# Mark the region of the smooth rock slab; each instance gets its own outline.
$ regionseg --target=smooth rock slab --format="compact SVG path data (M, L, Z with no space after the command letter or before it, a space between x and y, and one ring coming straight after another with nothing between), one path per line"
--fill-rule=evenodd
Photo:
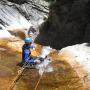
M68 62L77 73L83 83L83 84L86 89L84 90L90 90L90 46L87 44L79 44L81 45L77 44L79 45L70 46L62 49L59 54L62 61L63 60L64 60Z

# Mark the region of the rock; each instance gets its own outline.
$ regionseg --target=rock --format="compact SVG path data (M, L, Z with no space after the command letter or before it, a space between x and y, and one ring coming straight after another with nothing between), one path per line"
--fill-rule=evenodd
M8 29L27 29L32 25L38 26L40 24L44 21L43 19L46 14L47 17L48 13L48 3L44 1L40 0L39 1L37 0L26 0L28 1L24 0L16 0L18 1L14 0L4 0L0 1L0 14L1 12L0 16L0 20L3 26L7 27L8 25Z
M1 22L3 26L5 26L8 30L19 29L24 29L22 28L27 29L29 28L31 24L25 19L25 17L20 14L18 10L17 10L13 7L7 6L9 5L4 5L0 3L0 14L1 12L0 16L0 20L2 20L2 22Z
M90 90L90 48L86 42L85 44L83 44L71 46L61 49L60 53L59 51L60 60L63 60L64 62L64 60L70 64L72 68L76 71L81 81L82 81L85 88L85 90Z
M24 43L25 42L21 39L17 37L13 36L6 38L0 38L0 51L5 51L7 49L9 49L9 50L18 54L18 53L21 54L22 52L22 47ZM35 50L31 49L31 53L32 51L31 55L35 57L36 57L40 55L41 53L42 46L37 44L35 44L35 49L33 49ZM4 49L5 47L6 49Z
M5 38L1 38L0 41L0 46L3 47L8 48L15 52L21 53L22 51L22 45L24 44L23 40L22 40L19 38L12 36L11 37Z
M18 4L23 4L27 2L27 0L8 0L8 1Z
M26 31L27 33L27 31L23 29L12 29L14 30L9 30L7 31L11 33L10 34L16 37L18 37L23 40L24 40L27 35Z
M48 20L46 20L46 22L42 24L42 26L40 28L40 33L37 38L36 41L38 43L44 45L49 45L53 47L53 48L60 49L64 47L80 43L85 42L90 42L90 37L89 33L90 35L90 29L89 31L90 25L89 26L90 22L90 12L89 14L90 8L90 0L69 0L71 1L63 0L55 0L50 7L50 10Z
M0 30L0 38L7 38L11 37L11 34L6 30Z
M35 39L36 35L37 37L38 31L38 27L43 21L44 23L44 17L47 17L49 11L48 6L49 5L48 2L40 0L39 1L37 0L26 0L28 1L24 0L3 0L1 1L0 2L0 29L2 30L6 29L7 30L13 35L17 37L21 37L19 38L24 39L26 37L28 37L30 27L32 27L33 26L37 32L33 35L35 37L32 39Z
M72 69L74 68L71 68L70 64L69 64L65 61L66 62L61 61L59 57L60 62L59 60L58 62L55 58L52 59L54 59L52 63L51 62L50 66L53 67L54 71L52 72L45 72L39 87L39 89L45 88L43 89L48 90L52 89L61 90L76 90L74 89L81 90L85 90L80 79L79 80L77 73ZM7 90L8 87L11 86L12 83L15 78L18 74L18 71L20 71L20 67L16 66L19 61L20 63L21 59L20 54L13 52L10 48L8 49L6 50L8 51L0 51L3 53L0 53L0 58L1 56L0 63L0 83L1 81L0 85L1 85L0 89L5 90ZM25 74L23 71L23 73L19 79L15 82L15 87L14 85L13 89L18 90L24 90L22 89L26 90L34 88L36 80L38 80L39 76L37 70L33 69L29 69L25 70ZM38 48L38 51L41 51L41 48ZM6 49L5 46L4 48ZM48 67L45 69L46 70ZM29 82L32 81L34 82Z
M28 31L27 36L32 37L33 40L35 40L35 39L39 33L39 30L35 28L32 26L31 26Z

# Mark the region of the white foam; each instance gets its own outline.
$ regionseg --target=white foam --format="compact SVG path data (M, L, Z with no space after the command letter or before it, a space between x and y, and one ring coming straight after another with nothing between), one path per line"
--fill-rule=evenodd
M43 46L40 57L45 58L53 49L49 46Z
M44 71L45 72L49 72L53 71L53 68L50 66L49 65L50 61L51 62L50 58L46 57L48 58L44 58L53 50L51 47L47 46L43 46L40 57L41 57L46 59L41 63L37 65L36 64L36 68L39 70L39 74L42 75Z
M40 70L39 71L39 74L42 75L44 71L45 72L52 72L53 70L54 69L50 66L48 66L51 61L52 60L46 59L41 63L36 65L36 69Z
M52 66L47 66L47 69L46 67L45 72L53 72L54 70Z

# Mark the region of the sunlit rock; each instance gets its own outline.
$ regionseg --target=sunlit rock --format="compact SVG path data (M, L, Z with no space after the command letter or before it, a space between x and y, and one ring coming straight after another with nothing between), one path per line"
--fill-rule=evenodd
M0 13L0 19L2 20L1 24L2 22L6 27L8 30L19 29L24 29L22 28L27 29L29 28L31 24L25 19L25 17L20 14L19 11L14 8L9 7L11 6L5 5L0 4L0 11L1 15Z
M28 36L27 31L23 29L14 29L12 30L7 30L10 34L16 37L18 37L23 40Z
M0 41L0 46L8 48L12 50L12 51L19 52L21 53L22 51L22 45L24 44L23 40L20 39L13 36L12 36L8 38L1 38Z
M88 89L85 89L85 90L89 89L88 90L90 89L90 45L86 43L87 44L76 45L67 47L62 49L59 54L61 56L59 58L64 61L64 60L68 62L71 66L77 73L79 77L83 83L84 87Z
M23 41L11 41L13 42L8 42L7 46L13 50L14 51L18 52L22 52L22 49Z
M60 60L60 57L57 62L57 58L56 58L59 55L54 55L55 57L53 60L52 64L49 64L53 67L54 71L52 72L44 72L38 87L38 89L53 90L51 89L62 90L76 90L74 89L81 90L86 90L82 88L84 87L83 86L81 80L79 79L77 74L69 64L65 61L65 62ZM21 60L20 54L14 52L10 49L7 49L7 51L1 51L0 55L1 59L0 60L0 78L1 76L0 81L1 81L0 83L1 87L0 88L4 90L8 90L7 89L11 84L15 78L17 74L18 70L20 70L20 67L17 66L17 62L18 64ZM15 84L15 87L14 85L13 89L18 90L26 90L30 89L34 90L34 88L37 82L40 77L38 73L37 74L37 70L33 69L26 69L24 74L24 71L23 73L20 78L19 78ZM42 47L43 46L38 46L40 47L36 50L40 52ZM47 70L46 68L45 70ZM31 81L33 82L30 82Z
M6 30L0 30L0 38L7 38L11 37L11 34Z
M45 1L41 0L37 1L39 0L27 0L29 1L23 0L26 2L24 3L22 3L23 1L19 0L15 1L11 0L3 0L5 1L0 1L0 20L1 24L7 28L8 30L21 29L30 29L28 28L32 25L36 27L38 27L38 25L39 25L43 22L44 22L43 18L48 15L49 10L48 7L49 4ZM19 5L19 1L22 4Z

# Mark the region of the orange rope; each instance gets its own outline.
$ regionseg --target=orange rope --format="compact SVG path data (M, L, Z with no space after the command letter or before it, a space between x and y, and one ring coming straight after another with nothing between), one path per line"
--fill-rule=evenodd
M39 84L43 75L41 75L34 89L35 90L37 90Z
M7 90L13 90L13 89L17 82L20 78L22 74L25 69L26 68L22 68L26 65L26 61L23 66L22 66L20 70L18 70L18 74L17 75L13 80L9 87L8 86Z
M18 73L16 77L15 77L10 85L7 90L13 90L13 89L16 84L18 80L22 74L25 68L22 68Z

